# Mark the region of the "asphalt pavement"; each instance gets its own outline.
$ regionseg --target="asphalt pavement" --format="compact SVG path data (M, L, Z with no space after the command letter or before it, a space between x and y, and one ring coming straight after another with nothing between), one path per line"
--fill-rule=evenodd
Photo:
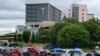
M1 53L0 56L3 56Z

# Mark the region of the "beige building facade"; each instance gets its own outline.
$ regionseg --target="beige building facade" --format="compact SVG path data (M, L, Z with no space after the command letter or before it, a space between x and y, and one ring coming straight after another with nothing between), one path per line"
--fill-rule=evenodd
M76 20L80 22L83 22L88 20L92 18L94 18L94 14L88 14L88 12L87 5L81 4L72 4L70 7L69 11L68 9L67 17L70 18L74 18L72 19Z

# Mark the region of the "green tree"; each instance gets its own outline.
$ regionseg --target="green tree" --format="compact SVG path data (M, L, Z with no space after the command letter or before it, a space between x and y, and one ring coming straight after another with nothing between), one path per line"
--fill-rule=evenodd
M23 40L26 44L27 43L30 41L30 37L31 31L27 30L26 29L23 33Z
M17 31L16 31L14 36L14 40L15 42L18 41L17 35Z
M34 31L33 33L32 31L32 36L31 43L34 43L35 41Z
M98 28L94 34L95 38L95 42L100 42L100 26L98 26Z
M92 41L95 41L95 38L94 33L96 33L96 31L98 28L97 24L93 21L95 20L91 20L89 21L83 22L83 25L86 29L87 30L89 31L90 35Z
M18 34L17 37L19 42L22 42L23 41L22 34Z
M62 20L64 22L75 23L80 23L78 21L72 18L67 18L65 15Z
M62 20L64 22L68 22L69 21L69 17L68 19L65 15Z
M43 43L48 43L50 39L49 40L48 34L48 30L42 27L41 27L38 32L36 36L36 42Z
M58 22L60 23L56 23L55 25L50 28L49 27L48 33L49 31L48 37L50 38L50 42L52 45L56 45L57 43L57 36L59 31L65 26L69 24L70 23L64 22Z
M89 46L90 41L90 37L89 33L82 25L74 24L70 24L64 27L60 30L58 35L57 42L60 46L65 47L69 47L67 48L72 47L75 45L79 45L77 46L84 47Z

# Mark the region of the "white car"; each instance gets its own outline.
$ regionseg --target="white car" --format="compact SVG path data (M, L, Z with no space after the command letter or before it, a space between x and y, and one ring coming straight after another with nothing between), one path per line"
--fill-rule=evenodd
M3 52L4 49L5 51L5 47L0 46L0 54L4 53Z
M62 56L70 56L72 52L74 56L86 56L86 53L82 52L84 51L80 49L80 50L68 49L62 49L65 53L62 54Z

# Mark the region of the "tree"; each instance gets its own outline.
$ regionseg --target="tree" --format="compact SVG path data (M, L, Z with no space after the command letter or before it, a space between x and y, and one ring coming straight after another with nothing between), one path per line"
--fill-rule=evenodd
M32 36L31 43L34 43L35 41L34 31L33 33L32 31Z
M18 41L17 35L17 31L16 31L14 36L14 40L15 42Z
M70 20L65 16L64 16L62 20L62 21L67 22Z
M71 47L71 48L75 45L77 45L81 47L84 47L89 46L90 41L90 37L89 33L82 25L74 24L70 24L62 28L59 32L57 39L57 44L58 44L63 47L69 47L67 48Z
M27 43L30 41L30 37L31 31L27 30L26 29L23 33L23 40L26 44Z
M22 34L19 33L17 36L19 42L22 42L23 41L22 37Z
M88 32L89 30L90 36L92 41L95 41L95 38L94 33L96 33L96 31L98 28L97 24L93 21L95 20L89 20L91 21L87 21L82 23L84 27L85 27Z
M94 34L95 38L95 42L98 43L96 42L100 42L100 26L98 26L98 28Z
M72 18L67 18L65 15L62 20L64 22L75 23L80 23L78 21Z
M49 40L48 34L48 30L42 27L41 27L38 32L36 36L36 41L40 43L48 43L50 39Z
M57 36L59 31L65 26L69 24L68 22L61 22L57 23L48 30L49 31L49 35L48 35L50 39L50 42L52 45L56 45L57 43Z

